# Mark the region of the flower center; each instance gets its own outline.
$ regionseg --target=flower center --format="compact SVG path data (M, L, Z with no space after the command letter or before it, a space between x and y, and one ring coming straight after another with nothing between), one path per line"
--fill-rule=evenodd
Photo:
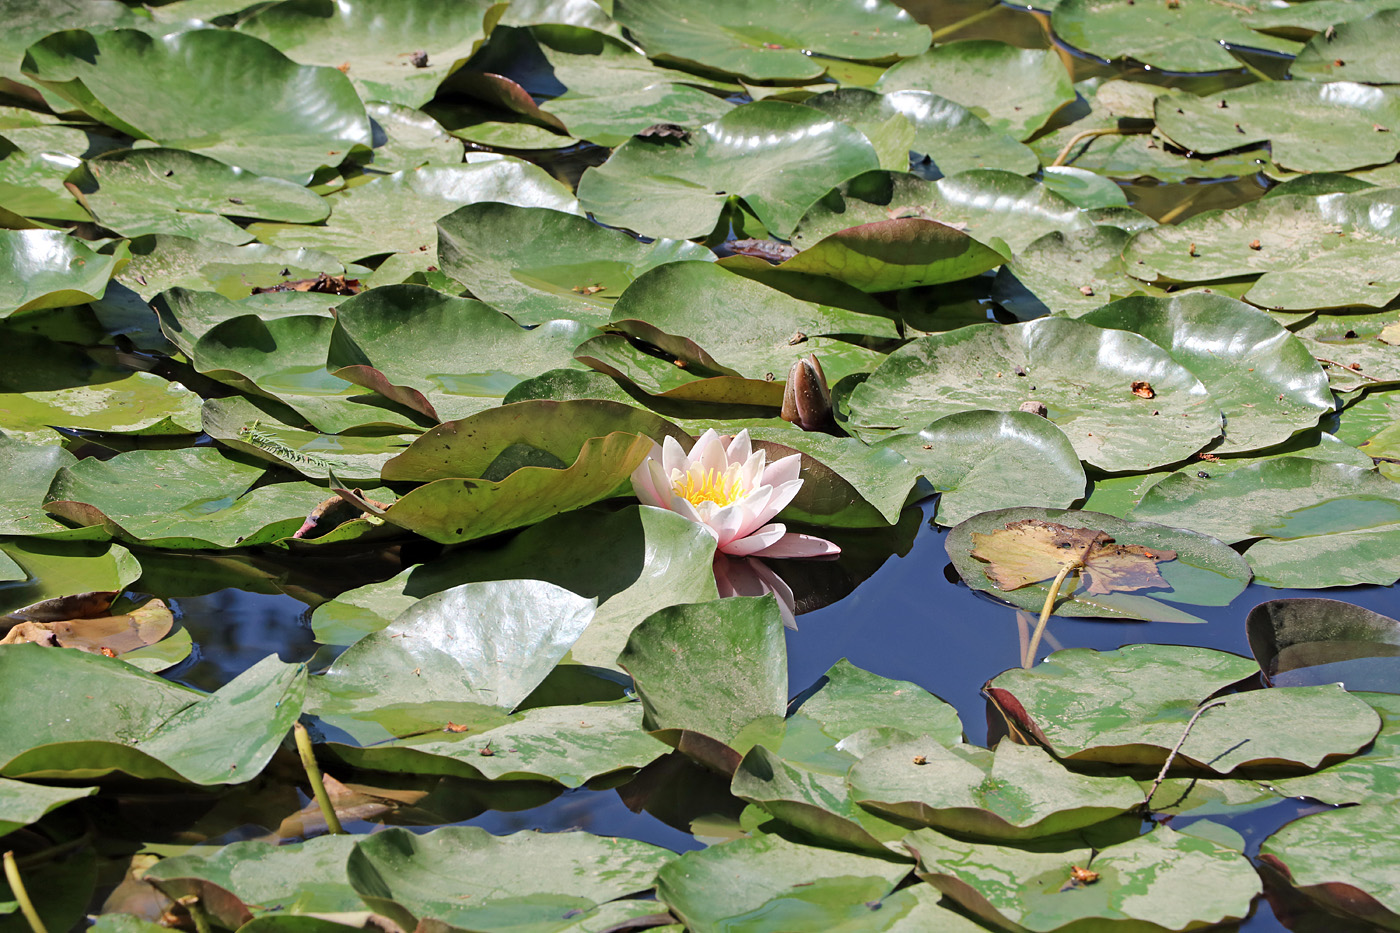
M712 502L720 506L727 506L744 497L749 492L742 485L739 465L733 464L722 472L715 469L701 471L697 466L683 474L675 470L672 479L674 493L697 507L705 502Z

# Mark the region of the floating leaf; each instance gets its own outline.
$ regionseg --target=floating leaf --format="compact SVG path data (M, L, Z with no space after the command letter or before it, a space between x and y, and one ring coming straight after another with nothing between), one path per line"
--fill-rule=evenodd
M853 285L868 293L944 283L977 275L1002 263L1005 257L954 228L937 222L915 218L903 218L861 225L829 235L785 262L781 268L789 271L825 275Z
M251 36L219 29L195 29L158 38L128 28L99 33L73 30L52 35L29 47L22 66L25 74L96 119L133 136L176 149L188 149L260 174L304 182L318 166L338 163L352 145L371 145L368 117L348 78L334 68L298 65L267 44ZM228 82L228 74L239 74L238 82Z
M7 316L15 312L87 303L102 296L110 278L124 266L129 258L124 248L119 248L110 255L95 252L80 240L61 231L47 230L0 230L0 314Z
M1193 622L1201 620L1158 600L1205 605L1226 605L1243 590L1250 577L1248 566L1238 554L1215 539L1199 533L1147 523L1127 522L1099 513L1051 509L1015 508L977 514L952 529L944 545L962 579L972 588L994 593L997 597L1022 608L1041 610L1049 587L1038 583L1007 591L995 588L986 575L986 565L972 557L974 532L988 533L1025 519L1038 519L1073 528L1102 531L1112 536L1118 544L1136 545L1153 552L1174 551L1177 559L1160 564L1158 571L1171 588L1149 596L1123 593L1094 596L1082 591L1056 602L1055 613L1062 616Z
M62 648L72 648L107 657L117 656L157 643L169 633L174 623L174 616L163 601L153 599L125 614L112 616L86 614L67 619L59 618L18 621L10 629L0 644L16 644L31 643ZM96 611L101 612L108 608L110 602Z
M52 787L0 778L0 832L6 835L29 824L36 822L48 813L66 803L89 796L97 792L98 787Z
M1400 683L1400 621L1345 602L1330 599L1304 598L1271 600L1253 607L1246 619L1246 628L1252 651L1268 683L1281 686L1316 683L1343 682L1352 690L1389 689Z
M1239 4L1228 7L1203 0L1177 0L1176 5L1138 6L1097 0L1061 0L1054 7L1051 22L1055 33L1072 47L1106 59L1132 59L1166 71L1189 72L1229 71L1240 67L1239 60L1229 53L1230 45L1288 54L1298 49L1294 42L1254 31L1252 15L1267 6L1263 3Z
M1258 670L1254 662L1210 649L1157 645L1134 645L1110 652L1074 648L1057 652L1030 671L1014 669L996 676L985 689L1008 723L1062 759L1159 767L1183 736L1188 721L1212 694ZM1374 710L1333 683L1325 686L1277 688L1229 695L1200 715L1174 758L1178 765L1226 775L1236 769L1287 766L1309 768L1356 753L1376 736L1381 722ZM1299 733L1294 725L1303 718L1317 727Z
M1104 595L1114 592L1166 587L1166 583L1157 570L1157 563L1176 559L1176 551L1151 549L1138 545L1121 545L1105 532L1087 528L1071 528L1037 519L1023 519L988 534L970 533L975 546L971 556L989 564L986 573L1003 591L1015 589L1056 576L1066 570L1077 570L1086 578L1088 595Z

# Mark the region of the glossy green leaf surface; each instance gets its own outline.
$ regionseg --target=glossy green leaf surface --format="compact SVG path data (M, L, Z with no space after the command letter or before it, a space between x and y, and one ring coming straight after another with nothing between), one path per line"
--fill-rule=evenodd
M1009 670L989 681L988 692L1002 713L1060 758L1158 767L1181 737L1188 720L1212 693L1257 671L1253 662L1220 651L1161 645L1136 645L1108 652L1074 648L1058 652L1031 671ZM1381 727L1377 712L1333 683L1325 686L1277 688L1230 695L1200 716L1175 757L1179 765L1224 774L1241 767L1267 767L1290 763L1314 768L1327 759L1351 755L1370 742ZM1303 716L1319 728L1300 733L1292 726Z
M862 225L834 233L811 245L783 264L782 268L795 272L826 275L870 292L876 292L943 283L976 275L1002 264L1004 257L961 231L943 224L917 218L902 218Z
M1057 34L1074 48L1106 58L1132 58L1157 68L1179 72L1208 72L1239 68L1239 62L1227 49L1232 44L1284 54L1297 50L1296 43L1252 30L1252 14L1267 8L1263 3L1237 4L1231 8L1201 0L1181 0L1175 7L1142 7L1109 0L1062 0L1054 6L1051 23Z
M1350 690L1386 690L1400 683L1400 622L1392 618L1339 600L1312 598L1270 600L1253 608L1245 621L1251 649L1270 683L1282 686L1339 681L1347 684Z
M123 28L100 34L77 30L56 34L37 43L24 54L24 73L96 119L129 134L175 149L189 149L262 175L305 181L318 166L338 163L352 144L370 145L369 119L348 78L333 68L297 65L271 46L250 36L216 29L196 29L159 38ZM237 83L226 80L229 73L239 75Z
M684 142L635 138L620 146L603 166L588 170L578 184L581 205L605 224L627 228L649 237L704 237L714 229L729 198L741 198L767 228L782 237L790 234L808 207L835 185L858 174L880 168L875 150L858 130L801 106L778 101L758 101L734 108L718 120L695 129Z
M97 793L97 787L54 787L0 778L0 832L7 834L39 820L47 813L67 803Z
M0 309L7 315L15 312L85 303L103 295L109 279L126 264L127 254L120 248L111 255L98 254L76 239L58 231L44 230L0 230Z
M281 910L292 914L350 912L363 909L363 902L345 877L345 865L358 840L354 836L329 835L281 846L259 841L236 842L204 855L184 855L161 860L146 873L145 878L174 897L184 896L194 882L213 883L262 915Z
M1217 437L1221 430L1219 407L1196 377L1145 337L1071 320L1054 318L1016 325L981 324L918 339L893 353L849 398L851 426L867 441L910 431L918 424L956 412L979 409L1017 410L1026 401L1041 401L1049 408L1048 417L1066 434L1081 459L1106 471L1142 470L1188 456ZM1134 393L1132 383L1149 382L1156 396L1148 400Z

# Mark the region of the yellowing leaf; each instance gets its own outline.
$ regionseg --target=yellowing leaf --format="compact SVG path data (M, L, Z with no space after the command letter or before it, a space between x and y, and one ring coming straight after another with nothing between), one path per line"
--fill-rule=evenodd
M1116 544L1113 538L1101 531L1083 528L1072 528L1037 519L1025 519L988 534L973 533L973 557L988 563L987 576L1003 590L1015 589L1057 576L1064 567L1080 568L1088 584L1087 592L1095 595L1168 586L1156 569L1156 563L1175 559L1176 551Z

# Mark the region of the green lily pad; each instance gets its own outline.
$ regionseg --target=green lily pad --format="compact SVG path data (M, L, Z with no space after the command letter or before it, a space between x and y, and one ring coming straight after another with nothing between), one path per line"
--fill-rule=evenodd
M132 260L122 271L119 281L146 299L173 287L217 292L228 299L246 299L254 288L269 288L290 281L317 277L321 273L333 276L346 275L347 268L332 256L308 249L284 250L258 243L236 246L215 241L156 235L142 237L132 242ZM327 306L334 304L333 296L325 296Z
M586 439L573 463L561 462L562 468L524 464L499 480L442 478L417 487L398 499L385 513L384 520L443 544L469 541L534 523L553 515L582 507L612 496L655 446L651 438L622 432ZM387 473L398 458L384 466Z
M43 218L56 221L87 221L92 218L64 185L65 178L82 163L72 156L45 151L27 152L9 139L0 135L0 204L13 213L32 218Z
M1295 457L1266 460L1219 475L1199 476L1188 471L1171 475L1154 486L1130 513L1135 520L1151 521L1191 528L1233 544L1253 537L1297 538L1374 528L1400 522L1400 486L1370 468Z
M808 99L803 104L862 128L862 124L886 121L895 116L903 117L913 129L913 138L906 147L931 159L941 174L946 176L973 169L995 169L1021 174L1033 173L1040 164L1033 151L1008 134L994 130L963 105L925 90L899 90L883 94L859 88L845 87ZM882 166L897 171L903 171L905 163ZM907 158L907 152L901 152L901 159Z
M529 573L599 602L591 623L571 648L570 657L576 663L612 669L632 629L653 612L668 606L717 598L712 567L715 538L699 525L667 510L633 507L610 513L576 512L549 518L521 532L504 547L484 553L459 553L408 570L387 581L355 589L317 607L311 621L319 642L346 645L365 633L380 630L416 600L457 584L479 580L512 579Z
M1239 920L1249 913L1251 903L1262 887L1248 860L1239 852L1212 841L1158 826L1151 833L1105 849L1042 853L959 841L927 829L909 834L903 844L920 859L916 873L982 920L1000 926L1011 924L1030 931L1053 931L1080 923L1124 925L1177 931ZM1087 868L1096 874L1096 881L1079 885L1071 884L1071 867ZM1006 884L1008 871L1017 882Z
M641 321L621 321L629 330L663 342L674 348L679 343L684 351L694 351L671 361L649 352L623 334L605 334L582 343L575 350L575 359L596 371L593 376L604 381L602 386L594 384L583 390L585 398L614 398L629 403L635 395L652 395L658 401L646 403L660 406L666 402L683 402L723 405L727 413L741 406L761 409L755 413L771 415L781 408L784 383L743 377L736 374L717 375L707 366L691 366L690 355L701 356L711 364L715 362L691 341L665 334ZM516 399L516 389L507 398Z
M216 449L205 447L173 450L133 450L106 461L87 459L59 470L45 500L44 509L82 525L99 525L119 539L158 547L219 548L264 544L293 534L309 512L324 498L323 492L309 483L279 483L252 488L266 471L229 460Z
M1277 871L1291 884L1307 896L1348 917L1360 919L1384 929L1400 929L1400 885L1396 882L1395 859L1386 841L1400 824L1400 803L1389 801L1315 814L1289 823L1262 843L1260 860Z
M778 18L756 16L751 7L739 0L719 0L698 11L676 0L649 2L616 0L613 15L652 56L762 81L788 81L820 77L825 68L812 52L831 57L860 60L884 60L918 54L928 47L931 32L893 2L866 3L850 0L831 2L805 0Z
M642 273L664 263L687 260L714 261L713 252L689 242L662 239L648 244L561 211L484 202L464 207L440 219L438 250L443 270L471 290L472 294L527 326L557 319L573 319L596 325L607 321L616 298Z
M235 396L223 399L210 399L203 404L202 415L204 431L225 446L277 465L288 467L310 478L326 480L333 471L339 481L378 484L383 465L406 448L417 435L328 435L293 427L279 421L245 398Z
M541 109L563 120L571 135L601 146L612 147L620 146L633 136L661 123L683 126L696 126L717 120L734 107L731 103L706 91L682 84L661 82L605 96L563 96L545 103Z
M120 247L109 256L96 252L80 241L60 230L0 230L0 294L0 309L5 317L16 312L88 303L102 296L109 280L127 264L128 254Z
M1040 401L1048 407L1048 416L1069 438L1081 460L1107 471L1144 470L1187 457L1221 434L1220 408L1197 378L1146 337L1066 319L1049 318L1016 325L981 324L917 339L891 354L848 398L849 426L866 441L910 431L917 424L960 411L979 409L1016 410L1027 401ZM1135 394L1134 384L1148 382L1154 395L1149 398Z
M77 460L71 453L54 444L30 444L8 437L0 437L0 469L9 479L0 496L0 534L66 538L82 535L45 514L42 508L43 499L54 477L60 469L76 464Z
M993 295L1001 305L1021 320L1029 320L1046 314L1059 313L1074 317L1081 317L1112 300L1144 292L1155 294L1159 290L1133 277L1121 254L1132 234L1113 226L1095 226L1085 230L1047 233L1020 251L997 274Z
M1085 495L1085 477L1082 465L1067 437L1050 421L1025 411L1003 412L975 410L955 413L938 419L916 434L902 434L879 441L875 447L892 449L906 458L940 497L935 519L942 526L953 526L980 512L1025 505L1065 509Z
M735 840L682 855L660 869L657 878L657 897L681 918L687 929L702 933L746 929L888 929L878 907L908 873L907 863L793 843L773 834Z
M565 401L532 400L488 410L463 420L441 425L429 431L384 468L383 477L391 481L427 481L449 478L483 478L495 481L526 465L563 467L577 458L588 440L620 431L647 436L659 442L667 436L686 441L687 435L674 424L650 412L613 401L586 399Z
M1339 600L1312 598L1270 600L1253 608L1245 621L1251 649L1269 683L1282 686L1343 681L1351 690L1394 690L1400 686L1400 621Z
M11 538L0 543L0 550L9 564L17 565L21 573L17 575L8 567L6 584L1 592L0 612L8 612L48 600L88 592L119 592L141 575L141 566L128 550L118 545L95 541L60 541L29 538Z
M1101 596L1077 591L1068 596L1062 585L1054 613L1069 617L1134 619L1157 621L1198 622L1198 618L1161 601L1201 605L1226 605L1244 589L1250 578L1249 567L1238 554L1214 538L1193 531L1142 522L1129 522L1099 513L1053 509L1013 508L978 514L953 528L944 545L960 576L970 587L992 594L1023 609L1038 611L1043 605L1050 583L1042 582L1006 591L996 588L986 574L987 565L972 557L972 532L989 533L1023 519L1040 519L1073 528L1090 528L1107 532L1119 545L1139 545L1151 550L1175 550L1176 559L1159 564L1157 569L1169 588L1148 594L1113 592Z
M194 29L157 38L136 30L119 29L99 34L76 30L51 35L30 47L21 66L27 76L96 119L130 135L176 149L188 149L256 173L303 182L321 165L338 163L351 146L372 144L368 118L348 78L334 68L298 65L271 46L251 36L218 29Z
M1396 547L1400 540L1400 523L1391 523L1372 528L1306 536L1294 539L1267 539L1255 542L1247 552L1247 558L1258 582L1274 587L1313 588L1367 584L1390 585L1400 579L1400 559ZM1335 505L1349 512L1355 503L1333 501L1321 505L1321 510L1331 511Z
M880 167L875 150L860 131L797 104L763 100L736 107L714 122L697 128L683 141L635 138L620 146L603 166L587 169L578 186L580 203L600 221L652 237L704 237L714 230L729 199L740 198L768 230L780 236L790 235L805 211L829 189L853 176Z
M7 834L39 820L46 814L69 802L97 793L98 787L52 787L0 778L0 834Z
M254 223L247 232L281 249L307 248L322 251L347 262L388 252L423 254L427 265L437 262L437 220L463 205L487 201L577 213L577 202L571 192L538 167L513 157L484 153L473 153L466 165L423 165L338 191L325 199L332 216L320 227Z
M287 404L321 432L332 434L367 425L387 426L396 433L431 422L430 417L331 373L326 364L329 346L337 325L332 317L317 315L296 315L264 320L251 313L221 322L199 337L189 353L197 370L242 390Z
M1075 94L1069 73L1054 50L1022 49L994 40L974 39L943 43L919 56L897 64L886 71L876 83L876 89L885 93L910 89L932 92L966 107L992 129L1022 140L1032 136L1061 108L1074 100Z
M1097 777L1069 772L1041 748L1002 741L994 751L962 744L946 747L925 737L875 750L853 765L847 777L853 797L864 807L906 825L924 826L983 839L1028 839L1079 829L1125 813L1142 804L1142 791L1131 777Z
M1382 718L1382 728L1372 744L1360 753L1310 774L1271 780L1269 785L1277 793L1289 796L1305 796L1336 805L1360 803L1385 803L1395 799L1400 765L1400 697L1393 693L1372 693L1358 692L1353 694L1368 703Z
M1380 85L1400 83L1400 64L1390 50L1395 40L1400 37L1400 11L1384 10L1362 18L1347 17L1347 21L1340 21L1324 35L1316 35L1298 53L1289 69L1290 76L1297 79L1331 82L1338 80Z
M1161 283L1175 281L1202 282L1263 273L1244 293L1252 303L1274 310L1305 310L1353 305L1382 307L1400 292L1400 270L1391 273L1387 264L1400 233L1388 219L1396 193L1389 189L1374 189L1347 194L1278 196L1228 212L1208 212L1175 226L1165 226L1138 233L1123 251L1130 274ZM1366 277L1340 274L1359 263L1371 270Z
M448 826L420 836L398 827L358 841L347 865L350 883L372 909L406 927L415 927L421 918L438 920L457 929L494 931L533 930L541 933L592 928L581 925L605 903L650 889L658 869L675 857L671 851L636 840L601 837L582 832L549 834L527 831L498 838L477 827ZM654 903L645 908L654 913Z
M26 48L31 44L59 30L87 28L107 29L118 28L150 28L152 24L149 17L116 0L98 0L73 6L55 7L40 0L8 0L4 7L4 16L8 27L3 36L3 51L0 55L0 79L31 91L32 87L21 72L20 63Z
M204 785L242 783L256 778L299 716L305 683L305 665L283 664L271 655L216 692L206 696L99 655L26 645L0 647L7 703L12 709L41 696L47 707L63 713L31 716L7 730L0 746L0 770L9 777L87 780L118 772L141 778L160 778Z
M1054 6L1051 23L1056 35L1073 47L1108 60L1132 59L1166 71L1189 72L1231 71L1241 66L1227 48L1236 45L1288 55L1297 50L1296 42L1254 31L1252 15L1267 7L1261 1L1227 7L1202 0L1181 0L1175 7L1136 6L1117 0L1062 0Z
M381 101L368 101L365 107L370 118L373 143L372 167L381 171L394 172L417 168L427 163L454 164L463 161L464 151L463 143L450 135L446 129L422 111L402 105Z
M647 340L651 334L630 325L639 320L671 337L684 338L705 350L722 370L761 380L770 372L780 379L800 356L816 351L829 381L835 382L852 372L869 370L883 355L837 337L842 334L890 339L898 337L895 323L887 317L863 314L794 298L763 284L707 263L671 263L645 272L628 290L612 309L612 321L620 329ZM731 326L733 308L746 307L751 315L742 327Z
M1228 297L1200 293L1162 298L1125 298L1080 318L1090 323L1140 334L1160 346L1202 382L1225 413L1225 439L1212 451L1217 454L1258 449L1280 444L1296 432L1314 426L1322 415L1331 413L1334 405L1324 373L1302 342L1266 314Z
M1211 649L1157 645L1133 645L1112 652L1072 649L1056 652L1034 669L1005 671L987 684L988 695L1010 722L1063 759L1160 767L1181 738L1188 721L1210 695L1258 670L1253 662ZM1232 694L1200 716L1174 758L1177 765L1226 775L1237 768L1279 767L1315 768L1325 761L1354 754L1376 737L1381 722L1375 711L1334 684L1311 687L1291 687ZM1318 727L1299 733L1294 724L1304 719Z
M190 854L162 859L144 872L144 878L170 897L178 898L191 894L198 895L205 885L213 885L237 899L237 906L224 905L225 898L209 897L203 900L222 923L241 924L251 911L256 917L274 911L285 911L289 914L351 912L363 909L364 903L345 878L345 865L359 838L346 835L327 835L281 846L262 841L240 841L203 855Z
M159 233L198 239L208 238L237 245L251 241L252 235L227 218L231 216L300 223L317 223L331 214L327 202L312 192L283 178L265 178L198 153L172 149L152 148L111 153L89 161L69 179L99 224L127 237Z
M302 64L341 67L363 99L418 106L431 99L442 81L482 46L503 12L493 0L475 0L443 6L427 0L407 4L377 0L357 0L351 3L334 3L329 0L296 0L264 8L238 24L238 30L260 38ZM425 54L420 65L414 55Z
M834 233L813 244L782 264L781 268L789 271L829 276L869 292L876 292L943 283L977 275L1001 264L1005 260L1002 255L951 226L918 218L904 218L866 224Z
M455 298L421 285L397 285L378 287L338 305L328 364L339 375L363 385L374 385L357 372L370 366L395 388L406 388L426 402L426 413L443 421L461 418L495 404L519 382L544 370L574 366L573 351L578 344L599 332L575 321L553 321L526 331L508 317L478 301Z
M542 681L591 621L596 603L545 581L515 581L466 583L419 599L387 628L364 637L349 648L316 683L318 693L350 700L373 696L379 684L388 680L397 681L396 703L429 703L447 694L460 701L512 711Z
M1379 131L1400 127L1400 97L1387 89L1343 82L1264 82L1204 97L1176 92L1158 97L1155 104L1157 125L1172 141L1195 152L1210 154L1268 141L1273 162L1281 168L1301 172L1343 171L1391 162L1400 148L1392 133Z
M934 220L961 229L980 242L1010 255L1051 231L1090 230L1093 224L1078 207L1040 182L1009 172L977 169L928 183L914 176L875 172L856 177L812 206L793 237L793 244L802 248L830 234L858 224L904 218Z
M827 527L880 527L896 524L915 481L915 474L896 452L866 446L852 439L790 429L756 427L749 430L755 449L766 449L769 464L794 453L800 453L803 487L780 514L785 519Z
M646 712L646 727L667 743L684 747L690 735L726 745L735 741L745 726L762 716L782 717L787 706L787 670L782 621L776 601L770 597L733 597L716 601L661 609L635 628L617 662L631 675ZM728 752L730 771L737 763L743 747Z

